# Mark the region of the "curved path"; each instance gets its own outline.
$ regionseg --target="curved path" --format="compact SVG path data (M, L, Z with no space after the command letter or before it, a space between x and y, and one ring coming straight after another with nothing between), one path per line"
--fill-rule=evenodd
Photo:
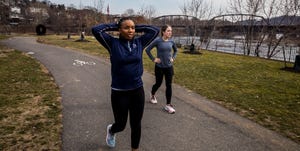
M300 151L300 145L290 140L260 126L208 100L201 96L174 84L173 89L173 102L176 109L176 113L172 115L166 113L161 110L164 104L164 84L158 92L158 105L153 105L146 102L143 122L142 137L140 147L140 151L250 151ZM26 37L16 37L1 42L12 48L26 52L44 64L53 75L62 95L63 115L63 130L62 139L63 143L62 150L65 151L130 151L130 129L128 125L125 131L117 134L117 144L115 149L109 149L105 143L106 127L113 119L110 103L110 63L105 59L84 54L64 48L37 43L34 38ZM150 89L154 81L154 77L145 72L143 77L146 97L148 101Z

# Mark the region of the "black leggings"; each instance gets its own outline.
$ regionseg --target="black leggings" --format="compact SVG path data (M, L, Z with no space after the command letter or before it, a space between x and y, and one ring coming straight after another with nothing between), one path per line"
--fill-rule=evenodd
M124 130L126 126L128 115L128 111L129 113L130 124L131 130L131 146L132 148L137 149L139 146L141 135L141 122L143 114L144 108L145 96L143 87L134 90L124 91L120 91L112 90L111 97L111 101L114 117L116 122L112 125L111 132L114 133L120 132Z
M165 75L166 92L165 91L166 99L166 103L169 104L171 103L172 89L172 80L174 71L173 70L173 66L172 66L168 68L161 68L157 66L155 66L155 74L156 82L152 87L152 89L151 94L154 95L161 85L163 80L163 76Z

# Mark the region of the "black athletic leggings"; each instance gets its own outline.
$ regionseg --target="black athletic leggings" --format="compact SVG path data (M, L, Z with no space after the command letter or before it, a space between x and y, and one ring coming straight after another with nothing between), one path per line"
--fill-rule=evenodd
M155 66L155 74L156 82L152 87L152 92L151 90L152 95L154 95L161 85L163 80L163 76L165 75L166 92L165 91L166 99L166 103L169 104L171 103L172 89L172 80L174 72L173 67L174 66L172 66L168 68L161 68L157 66Z
M134 90L124 91L120 91L112 90L111 97L111 101L115 122L112 126L111 131L112 133L116 133L124 130L126 126L128 116L128 112L129 112L129 116L131 131L131 146L132 148L137 149L139 146L141 135L141 122L143 114L144 108L145 96L143 87Z

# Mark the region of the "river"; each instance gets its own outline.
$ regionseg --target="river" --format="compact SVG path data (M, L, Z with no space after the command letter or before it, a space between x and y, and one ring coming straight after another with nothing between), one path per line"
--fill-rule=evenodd
M211 39L207 47L207 43L200 43L200 37L173 37L173 39L176 43L184 46L185 45L189 45L194 41L195 46L199 48L201 44L201 49L206 49L212 51L216 51L235 54L243 55L244 54L244 44L233 39ZM270 58L270 59L283 61L285 60L288 62L295 62L296 55L300 55L300 47L295 45L280 45L276 48L274 52L276 52L275 55ZM266 44L262 44L259 48L260 51L259 56L263 58L267 58L267 55L268 47ZM255 48L257 44L253 43L251 46L251 49L250 56L256 56L254 53Z

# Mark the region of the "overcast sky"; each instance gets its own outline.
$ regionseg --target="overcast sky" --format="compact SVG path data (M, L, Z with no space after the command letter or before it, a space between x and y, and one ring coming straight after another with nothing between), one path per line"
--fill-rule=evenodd
M186 0L104 0L105 4L105 8L104 10L105 12L108 4L110 9L110 14L120 14L124 13L126 9L132 9L136 12L138 12L142 6L147 6L151 5L156 9L156 13L155 16L166 15L182 14L180 7L183 6L184 1L188 1ZM94 6L97 2L97 0L48 0L52 3L59 4L66 4L64 5L69 6L72 4L76 6L76 8L79 8L79 6L89 6L96 7ZM219 10L220 6L224 11L228 5L229 4L227 4L229 0L206 0L207 4L212 2L213 6L214 9Z

